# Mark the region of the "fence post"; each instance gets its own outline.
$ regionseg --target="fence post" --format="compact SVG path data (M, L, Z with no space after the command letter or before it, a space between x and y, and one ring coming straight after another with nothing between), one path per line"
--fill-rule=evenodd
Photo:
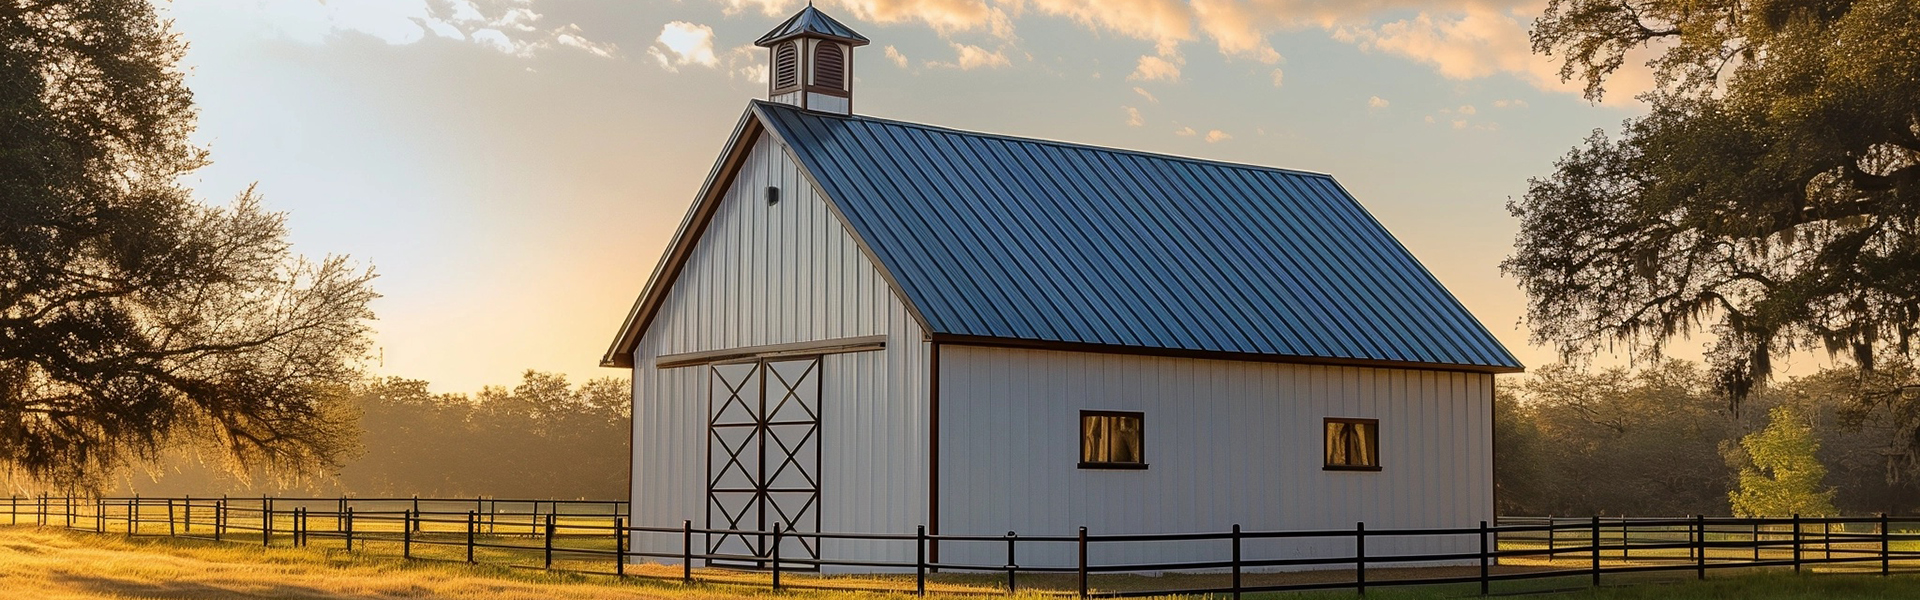
M9 512L11 525L18 525L18 510L19 504L17 494L10 494L10 508Z
M470 564L474 563L474 552L476 521L476 511L468 511L466 522L466 561Z
M1706 571L1707 553L1705 521L1703 515L1696 515L1694 527L1696 553L1696 563L1697 579L1702 580L1706 579Z
M614 524L616 572L616 576L624 577L624 568L627 539L627 532L625 528L625 519L621 516L615 516L613 520Z
M683 520L683 549L682 556L683 560L682 579L684 584L692 584L692 572L693 552L691 522L690 520Z
M168 535L172 536L176 535L175 518L175 501L171 498L167 498L167 509Z
M918 525L916 529L916 595L924 596L926 592L926 579L928 567L926 558L927 538L925 525Z
M1761 559L1761 527L1759 518L1755 517L1753 521L1752 526L1752 540L1753 544L1752 549L1752 562L1759 562Z
M261 511L263 523L262 530L263 546L270 546L270 537L272 533L273 525L273 510L269 501L263 495L261 505Z
M781 551L783 532L782 524L776 523L773 529L771 555L771 588L775 591L780 590L781 580Z
M1630 523L1627 517L1623 516L1619 520L1621 527L1621 548L1623 562L1630 557L1630 545L1631 545L1629 533L1630 527Z
M411 509L405 509L403 513L403 558L411 559L411 547L414 530L414 523L415 515Z
M183 507L184 517L182 521L182 529L184 533L191 533L191 527L193 523L193 505L191 495L185 495L183 499Z
M1591 518L1589 544L1590 548L1591 574L1591 585L1596 588L1600 586L1601 570L1600 531L1600 517L1596 515Z
M353 549L354 519L353 507L347 506L344 511L343 515L344 523L341 524L344 529L343 535L345 542L345 549L350 553Z
M1366 568L1365 533L1364 522L1357 522L1355 533L1356 552L1355 563L1356 591L1359 596L1366 596Z
M1801 517L1797 513L1792 516L1792 558L1793 568L1796 573L1801 572L1802 562L1802 555L1801 551L1802 537Z
M226 500L224 498L215 502L214 529L214 537L215 541L222 541L224 532L226 525Z
M551 512L545 515L544 538L544 569L552 569L553 553L553 547L555 532L555 527L554 516Z
M1078 597L1087 598L1089 589L1088 582L1088 529L1082 525L1078 530L1077 552L1078 556L1077 563L1078 591Z
M416 516L420 514L419 501L418 495L416 494L412 496L412 501L411 512ZM417 519L413 522L415 527L419 527L419 523Z
M105 534L106 512L106 500L102 497L96 499L95 515L96 519L96 533Z
M140 509L142 506L140 495L135 493L129 505L128 514L128 536L134 536L138 534L140 523Z
M1479 521L1479 542L1480 546L1479 563L1479 575L1480 593L1483 597L1489 594L1490 588L1489 571L1490 555L1488 521ZM1236 589L1238 588L1237 581L1238 576L1236 563Z
M1831 520L1831 515L1824 515L1822 518L1822 542L1824 557L1827 560L1832 560L1832 555Z
M1235 600L1240 600L1242 593L1242 529L1240 524L1236 523L1231 528L1231 585L1232 595Z
M1556 548L1557 529L1555 519L1552 515L1547 515L1547 525L1548 557L1550 562L1557 558L1557 553L1553 552Z
M1011 595L1017 591L1016 584L1016 574L1017 570L1016 553L1016 540L1017 536L1014 531L1008 531L1005 537L1006 541L1006 562L1005 566L1007 577L1007 586L1008 594Z
M1881 576L1887 576L1890 572L1890 539L1889 522L1887 514L1883 512L1879 516L1879 522L1881 570Z

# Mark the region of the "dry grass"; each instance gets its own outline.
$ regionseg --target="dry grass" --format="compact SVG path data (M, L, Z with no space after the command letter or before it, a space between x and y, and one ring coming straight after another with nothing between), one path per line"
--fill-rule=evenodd
M845 591L766 591L764 574L701 569L697 575L708 582L686 586L672 579L678 569L656 565L631 565L627 572L670 578L610 577L428 560L403 561L386 552L346 552L340 547L263 548L255 544L91 533L28 526L0 527L0 598L140 598L177 599L284 598L321 600L431 598L490 600L545 599L630 599L699 600L740 597L773 600L915 600L912 595ZM1868 578L1840 575L1788 577L1776 573L1752 576L1720 571L1708 584L1683 582L1691 573L1608 576L1609 588L1529 597L1544 598L1717 598L1728 597L1829 598L1920 597L1920 577ZM1097 576L1095 589L1141 591L1222 585L1218 574L1168 574L1164 576ZM978 598L999 588L1004 580L992 575L941 575L929 586L938 598ZM863 576L796 576L788 583L911 589L911 577ZM1378 588L1369 598L1412 599L1472 597L1478 588L1471 584L1420 588ZM1335 571L1248 574L1249 585L1351 580L1351 572ZM1370 569L1369 579L1384 587L1390 579L1470 575L1472 568ZM1053 594L1022 593L1016 600L1056 600L1073 585L1069 577L1021 576L1023 589L1046 589ZM1512 582L1494 588L1503 593L1584 587L1584 576L1567 580ZM1517 561L1495 571L1582 567L1584 559L1565 557L1558 561ZM1355 597L1350 591L1266 596L1290 600ZM1608 557L1609 566L1632 564L1654 557L1637 555L1630 562ZM1621 588L1612 586L1630 583L1679 583ZM1821 568L1828 573L1856 570L1852 568Z
M168 599L371 599L456 598L486 600L664 599L687 600L752 597L768 594L719 586L694 587L535 572L519 572L497 567L402 562L335 551L273 548L158 538L125 539L121 537L25 527L0 527L0 598L89 599L161 598ZM827 596L801 594L782 598Z

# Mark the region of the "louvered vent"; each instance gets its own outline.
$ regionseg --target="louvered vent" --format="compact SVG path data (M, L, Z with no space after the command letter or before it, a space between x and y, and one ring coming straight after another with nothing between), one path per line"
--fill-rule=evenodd
M798 64L798 50L795 42L788 42L778 46L774 52L773 68L774 72L773 85L776 89L783 89L797 86L799 81Z
M844 90L844 55L839 44L827 42L819 44L816 50L815 61L815 85L838 90Z

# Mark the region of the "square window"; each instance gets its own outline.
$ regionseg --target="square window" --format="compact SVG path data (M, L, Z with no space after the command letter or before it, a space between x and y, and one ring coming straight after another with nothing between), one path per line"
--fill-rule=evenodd
M1344 470L1381 471L1378 448L1378 419L1326 418L1324 431L1325 470Z
M1081 456L1079 467L1087 469L1143 469L1147 467L1144 458L1144 415L1138 412L1081 411Z

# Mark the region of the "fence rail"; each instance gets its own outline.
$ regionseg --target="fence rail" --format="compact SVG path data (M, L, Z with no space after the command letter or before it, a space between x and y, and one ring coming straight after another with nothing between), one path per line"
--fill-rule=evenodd
M171 536L270 546L311 547L316 540L348 551L396 553L404 559L485 563L561 571L759 586L915 593L1010 593L1024 591L1084 597L1121 597L1170 594L1239 595L1254 592L1350 589L1364 595L1370 587L1433 585L1475 586L1485 595L1499 582L1578 577L1597 587L1605 575L1682 571L1704 580L1710 570L1772 568L1888 574L1920 572L1920 518L1847 517L1730 518L1510 517L1458 528L1372 529L1359 522L1351 529L1300 531L1248 531L1237 525L1217 533L1095 534L1082 527L1073 535L969 535L910 533L803 532L781 527L766 531L632 525L627 502L469 498L12 497L7 522L141 536ZM1216 542L1217 557L1181 562L1094 562L1095 547ZM836 559L824 552L828 539L907 544L913 560ZM1308 540L1348 550L1316 556L1253 556L1246 546L1262 540ZM1005 562L982 564L935 560L932 550L941 544L1001 544ZM1368 553L1369 539L1377 544L1418 540L1444 540L1476 549L1466 552ZM1204 573L1179 579L1182 589L1142 589L1115 576L1170 572ZM1035 546L1072 546L1074 565L1020 564L1020 556L1034 556ZM709 536L735 536L767 551L763 554L700 552ZM678 552L633 550L633 539L669 540ZM827 578L813 574L830 570L890 572L894 575ZM810 551L796 556L789 551L797 544Z

